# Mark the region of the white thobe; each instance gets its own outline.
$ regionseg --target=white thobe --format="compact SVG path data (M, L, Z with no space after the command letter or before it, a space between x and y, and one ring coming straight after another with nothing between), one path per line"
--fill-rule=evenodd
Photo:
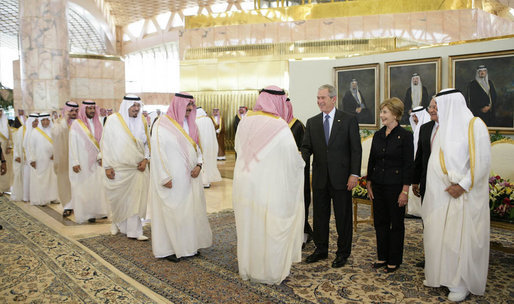
M235 141L235 147L238 157L235 165L233 187L233 202L237 232L237 253L240 276L244 279L267 284L280 284L289 274L292 263L301 261L301 250L304 234L304 212L303 189L304 177L303 170L305 164L299 153L293 136L286 122L281 119L263 115L249 115L239 123ZM267 142L255 144L264 147L254 156L255 151L249 148L250 142L256 143L262 135L259 135L259 129L268 124L273 124L283 128ZM244 159L253 159L248 164Z
M30 174L30 201L31 205L45 205L53 201L58 199L57 181L57 177L54 171L54 164L52 159L54 153L53 141L51 137L39 128L37 128L32 130L29 141L29 148L30 152L29 163L34 162L36 163L36 168L31 167Z
M206 212L206 203L200 174L197 178L191 178L191 172L198 163L202 162L200 149L184 129L167 115L162 115L154 125L151 142L152 148L152 164L149 197L152 214L152 249L155 257L160 258L174 254L178 257L191 256L195 254L198 249L212 246L212 234ZM171 180L172 188L163 187Z
M427 174L427 188L422 207L422 214L424 226L425 271L425 285L433 287L446 286L450 288L465 288L475 295L482 295L485 290L488 269L490 220L489 209L489 191L488 180L490 168L490 141L487 128L482 121L478 120L474 124L474 138L475 160L474 184L471 188L471 173L469 159L467 164L468 172L464 176L449 172L444 175L440 159L440 137L436 135L432 145L432 152L428 163ZM456 200L445 191L449 185L458 183L467 191Z
M139 163L147 157L149 152L147 141L143 142L139 139L134 137L127 125L119 113L110 115L104 127L100 145L102 153L103 165L104 169L110 168L114 169L115 175L114 179L109 179L103 174L107 201L109 202L112 213L112 221L117 225L121 232L126 234L129 238L136 238L142 235L142 227L140 219L144 217L146 212L148 194L149 170L148 165L143 173L137 169Z
M217 143L216 132L213 122L211 118L207 116L196 117L196 123L198 128L200 144L201 146L203 158L202 177L202 181L204 185L209 184L215 182L221 181L221 176L217 166L218 142Z
M52 131L52 138L54 141L54 160L55 172L57 176L59 199L64 209L74 209L73 202L71 198L71 186L69 178L69 127L65 118L59 118L54 124Z
M32 168L29 161L30 157L30 151L29 147L31 134L33 130L32 128L28 128L24 124L23 129L22 152L24 153L23 172L23 195L22 200L26 202L30 202L30 179Z
M75 218L78 223L82 223L92 218L100 218L108 215L108 210L103 183L104 170L97 161L100 152L99 148L99 144L94 137L94 126L91 132L81 120L78 119L73 122L69 132L69 177L72 188L72 199L74 207ZM78 165L80 166L80 170L77 174L73 171L73 167ZM92 120L88 123L92 126Z
M16 201L23 200L23 169L25 161L23 145L23 139L25 127L21 126L13 135L13 160L12 164L13 170L13 181L11 189L11 200ZM16 162L16 158L20 158L20 162Z

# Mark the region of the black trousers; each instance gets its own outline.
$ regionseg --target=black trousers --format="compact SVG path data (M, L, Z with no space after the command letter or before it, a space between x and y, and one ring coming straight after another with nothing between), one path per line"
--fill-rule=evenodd
M304 233L306 233L310 235L312 235L313 231L308 221L310 202L311 204L311 195L310 174L310 164L308 167L307 164L304 170L304 196L305 214Z
M398 207L398 198L404 185L388 185L372 183L372 187L374 198L373 202L374 224L376 232L378 260L385 261L390 265L399 265L402 263L405 231L404 221L405 213L405 207Z
M352 215L351 192L344 189L340 190L334 189L328 180L327 186L323 189L313 189L313 227L314 225L313 238L318 252L324 253L328 252L329 238L329 224L331 212L331 201L333 202L333 206L338 236L336 255L347 258L350 256L352 243Z

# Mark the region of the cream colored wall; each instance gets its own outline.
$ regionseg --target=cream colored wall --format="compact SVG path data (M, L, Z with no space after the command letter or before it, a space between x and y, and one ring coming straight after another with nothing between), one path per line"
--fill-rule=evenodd
M349 58L324 60L294 61L289 61L289 94L294 106L294 110L295 116L304 122L309 118L319 113L319 109L316 103L316 98L317 90L320 85L327 84L334 85L335 81L333 68L338 67L376 63L380 63L380 100L384 100L384 74L385 76L384 62L435 57L442 57L442 88L448 88L449 61L447 57L456 55L489 52L514 49L514 38L497 40L437 47L407 51Z
M275 59L270 56L272 58L256 58L236 60L193 60L181 61L180 68L180 86L182 91L204 91L243 90L260 89L271 84L287 88L289 84L287 76L288 65L287 61Z

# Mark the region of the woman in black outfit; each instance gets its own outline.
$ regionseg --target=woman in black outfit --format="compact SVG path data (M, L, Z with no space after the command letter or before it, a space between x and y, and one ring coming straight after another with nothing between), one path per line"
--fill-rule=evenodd
M398 125L404 111L404 106L401 100L397 98L391 98L382 102L380 106L380 117L383 127L374 134L368 165L367 186L369 196L373 201L374 223L377 241L377 251L378 259L371 267L376 268L386 267L384 272L389 273L396 271L402 262L405 230L404 224L405 206L408 201L408 192L413 173L413 134Z

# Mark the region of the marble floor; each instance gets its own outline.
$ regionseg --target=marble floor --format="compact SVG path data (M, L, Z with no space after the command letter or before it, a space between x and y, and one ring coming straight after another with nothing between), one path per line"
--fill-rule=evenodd
M102 259L93 252L76 240L84 238L105 234L109 234L111 222L110 219L99 220L95 223L79 224L76 223L73 215L66 219L62 218L63 208L61 204L52 204L45 207L32 206L27 203L21 202L12 202L29 214L36 218L61 235L67 238L85 250L92 255L116 274L157 303L171 303L165 299L126 275ZM212 183L210 188L204 189L206 198L208 213L213 213L229 209L232 209L232 179L235 160L234 153L227 153L227 160L223 161L218 161L218 167L223 178L221 182ZM149 223L144 224L149 226Z

